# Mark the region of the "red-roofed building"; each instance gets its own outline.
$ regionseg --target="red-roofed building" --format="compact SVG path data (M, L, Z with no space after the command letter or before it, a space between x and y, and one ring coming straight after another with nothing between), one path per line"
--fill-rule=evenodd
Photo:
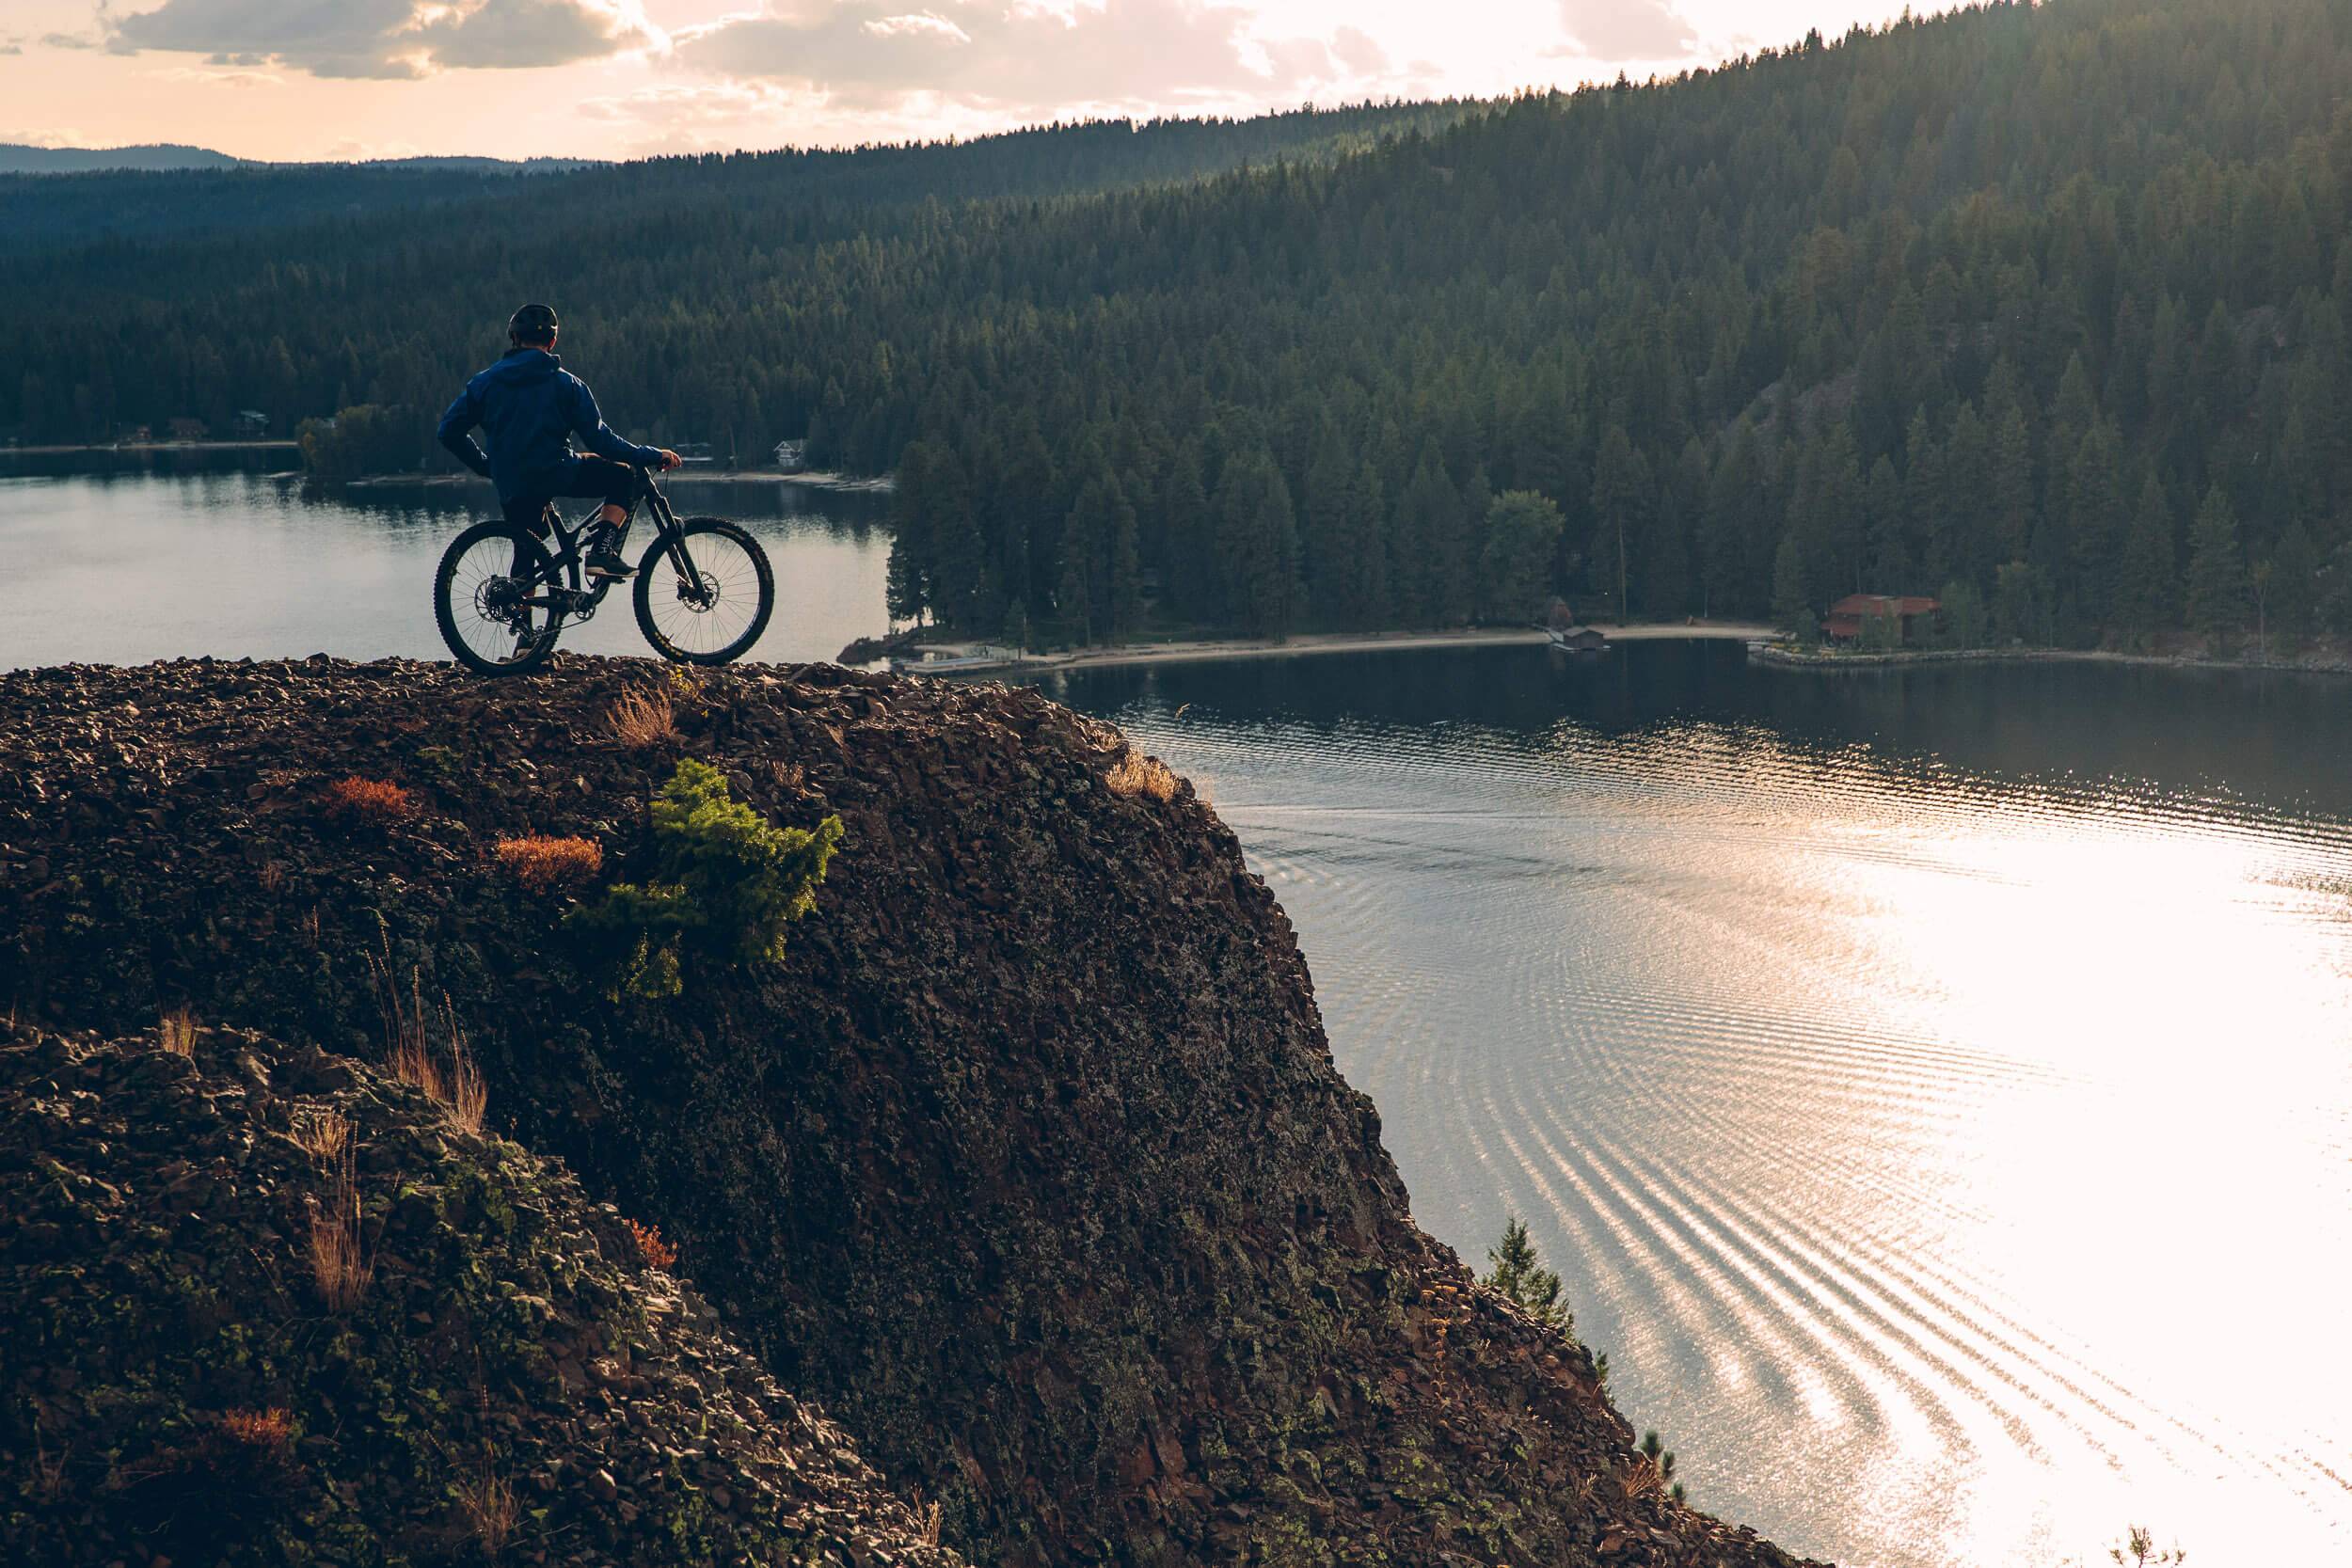
M1940 608L1939 601L1929 597L1854 594L1834 604L1821 625L1824 636L1833 641L1849 642L1861 640L1867 619L1887 618L1895 622L1893 642L1910 645L1924 632Z

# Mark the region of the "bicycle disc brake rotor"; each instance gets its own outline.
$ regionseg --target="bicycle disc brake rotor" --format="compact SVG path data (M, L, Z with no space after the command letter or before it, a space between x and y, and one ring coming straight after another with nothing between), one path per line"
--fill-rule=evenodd
M679 601L692 610L705 613L715 608L721 595L720 584L710 573L698 571L694 581L681 576L676 578L676 594Z

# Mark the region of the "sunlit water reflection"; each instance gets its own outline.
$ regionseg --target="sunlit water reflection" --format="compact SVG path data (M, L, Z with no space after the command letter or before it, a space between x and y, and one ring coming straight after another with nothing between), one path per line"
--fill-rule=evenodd
M1855 1565L2041 1564L2097 1557L2130 1520L2151 1521L2212 1565L2352 1561L2352 1344L2345 1336L2352 1177L2352 683L2073 666L1832 678L1748 670L1737 646L1650 645L1575 662L1531 648L1097 672L1057 682L1055 694L1119 720L1209 792L1297 924L1343 1071L1375 1099L1422 1224L1475 1260L1515 1211L1565 1275L1582 1336L1613 1354L1613 1389L1636 1424L1662 1427L1699 1503Z
M204 653L219 657L300 657L318 651L361 659L393 655L446 658L430 610L432 577L441 550L470 520L495 513L487 486L357 488L324 497L292 478L186 459L183 472L137 467L114 474L29 472L40 461L0 457L0 668L79 661L123 663ZM889 537L878 527L887 498L777 484L682 480L668 486L680 514L718 513L747 524L767 547L776 571L778 602L773 623L750 657L776 661L834 657L851 639L880 630ZM624 592L612 593L590 623L566 625L561 646L582 653L649 655ZM633 548L649 537L642 520L632 536Z

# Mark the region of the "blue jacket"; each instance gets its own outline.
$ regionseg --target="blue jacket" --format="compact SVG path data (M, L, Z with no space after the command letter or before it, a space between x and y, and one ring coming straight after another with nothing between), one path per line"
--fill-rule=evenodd
M535 494L558 474L574 454L568 438L576 434L591 451L613 461L658 467L660 449L629 443L604 425L591 391L580 378L562 369L559 357L541 348L516 348L473 376L438 421L437 439L472 470L493 480L503 503ZM487 457L469 433L479 425L488 437Z

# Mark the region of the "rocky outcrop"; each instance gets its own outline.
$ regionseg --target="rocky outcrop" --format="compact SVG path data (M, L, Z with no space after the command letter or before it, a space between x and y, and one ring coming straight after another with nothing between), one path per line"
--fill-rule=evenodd
M785 1393L692 1291L647 1263L619 1214L588 1203L568 1173L501 1140L463 1132L426 1096L312 1046L293 1051L258 1036L191 1030L167 1051L157 1032L103 1044L14 1024L0 1030L0 1560L24 1564L526 1561L574 1564L851 1563L955 1564L833 1426ZM312 1238L347 1226L349 1274L322 1270Z
M1495 1298L1414 1225L1370 1103L1336 1074L1289 923L1191 789L1133 765L1118 734L1024 692L808 670L741 670L690 682L641 664L564 659L542 676L482 684L437 666L197 663L0 676L0 1004L46 1027L132 1032L167 1009L352 1053L382 1052L384 975L449 1011L488 1074L491 1122L574 1168L590 1193L676 1239L689 1275L787 1389L827 1409L898 1488L944 1504L944 1539L987 1563L1786 1563L1782 1553L1664 1498L1581 1349ZM691 971L675 999L619 998L562 925L565 895L522 888L492 851L502 834L576 834L602 847L607 880L644 863L644 803L680 754L718 766L739 798L789 827L838 815L848 830L813 914L793 927L780 964ZM676 737L625 746L609 711L630 686L667 695ZM330 804L329 784L351 776L402 784L414 810L369 817Z

